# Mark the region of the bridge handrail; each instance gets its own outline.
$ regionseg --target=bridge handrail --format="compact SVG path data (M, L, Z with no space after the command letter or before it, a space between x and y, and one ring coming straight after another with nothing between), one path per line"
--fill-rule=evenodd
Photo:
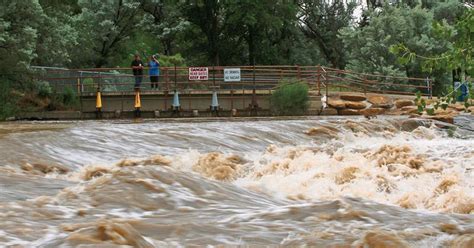
M316 88L317 92L321 94L321 89L325 89L327 95L335 87L343 87L351 84L351 88L357 88L365 92L396 92L413 94L415 89L428 90L430 95L432 91L432 81L428 78L417 78L363 73L326 67L317 65L313 66L285 65L259 65L257 66L208 66L208 80L193 82L188 80L188 66L176 66L160 67L161 72L159 84L165 84L167 89L177 87L199 85L203 86L210 85L214 86L219 85L225 88L244 87L274 90L281 81L287 79L294 79L303 81ZM36 76L37 79L50 82L54 86L60 88L73 86L77 88L78 93L82 93L84 89L84 80L90 78L93 82L87 84L87 91L106 85L112 90L122 91L134 85L132 81L133 77L130 67L101 68L84 68L72 69L49 67L31 67L36 70L47 72ZM240 68L242 82L224 82L223 70L227 68ZM144 84L148 83L145 79Z

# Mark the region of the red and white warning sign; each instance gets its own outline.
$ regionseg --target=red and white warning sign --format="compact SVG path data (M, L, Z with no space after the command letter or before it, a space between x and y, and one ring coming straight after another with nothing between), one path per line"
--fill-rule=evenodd
M208 67L190 67L189 70L189 80L208 80Z

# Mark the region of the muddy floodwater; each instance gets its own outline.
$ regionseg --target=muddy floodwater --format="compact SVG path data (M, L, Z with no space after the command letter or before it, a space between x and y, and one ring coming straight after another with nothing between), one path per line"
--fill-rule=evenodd
M334 118L267 119L212 119L206 120L186 119L174 120L46 122L28 122L0 123L0 247L193 247L209 246L372 247L474 247L474 132L431 121L402 118L381 118L369 120L362 118Z

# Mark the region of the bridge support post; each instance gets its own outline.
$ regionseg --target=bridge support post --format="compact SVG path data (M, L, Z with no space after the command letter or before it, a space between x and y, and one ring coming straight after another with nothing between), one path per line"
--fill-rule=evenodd
M175 114L179 116L180 112L180 107L179 94L177 90L175 89L173 98L172 111L173 111L172 116L175 116Z
M317 82L318 94L320 97L321 93L321 67L319 64L317 67Z
M256 87L256 75L255 63L253 66L253 85L252 98L250 108L252 114L257 115L258 103L257 104Z
M213 90L212 98L211 103L210 109L211 111L211 115L215 113L215 116L219 116L218 112L219 106L217 94L217 91L215 90Z
M98 119L102 118L102 106L101 93L99 88L97 89L96 102L96 118Z
M134 103L135 111L135 117L137 118L141 116L141 106L140 91L138 88L135 92L135 105Z

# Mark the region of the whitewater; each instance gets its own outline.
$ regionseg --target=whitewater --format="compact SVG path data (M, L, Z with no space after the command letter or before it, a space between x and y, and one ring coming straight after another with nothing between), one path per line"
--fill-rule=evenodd
M369 120L362 117L306 117L302 118L267 118L140 120L0 123L0 247L177 247L200 246L416 247L474 247L474 133L452 125L434 121L402 117L381 117Z

